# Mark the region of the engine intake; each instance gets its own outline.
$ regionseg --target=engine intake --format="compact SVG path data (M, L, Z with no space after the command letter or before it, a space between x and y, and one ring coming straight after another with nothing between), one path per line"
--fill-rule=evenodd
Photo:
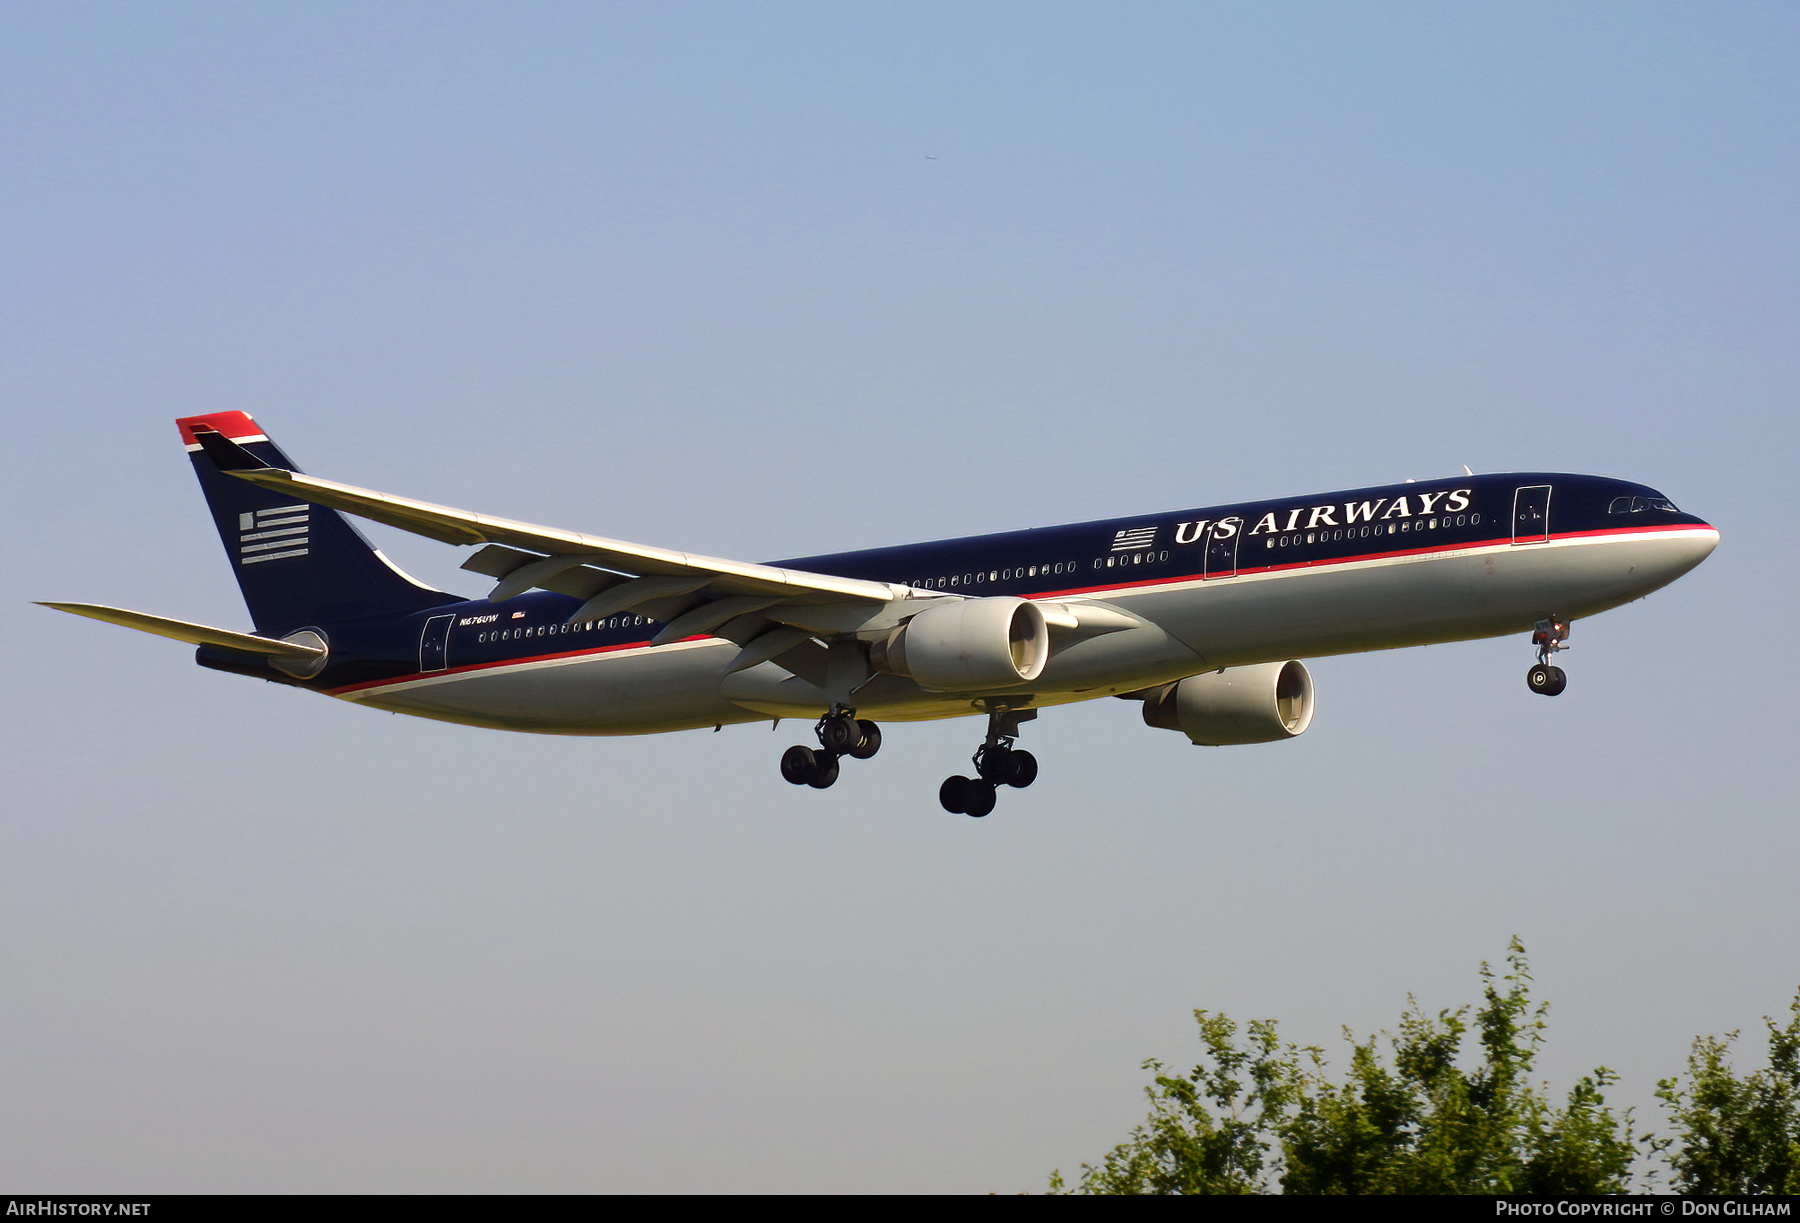
M1314 713L1314 688L1308 670L1298 661L1250 665L1189 677L1165 687L1143 700L1143 716L1147 726L1184 732L1195 745L1227 745L1274 742L1296 737L1306 730Z
M1007 688L1034 681L1041 675L1049 657L1049 634L1043 612L1034 603L1014 597L995 597L948 602L927 608L871 645L870 662L876 670L910 678L927 690L954 692Z

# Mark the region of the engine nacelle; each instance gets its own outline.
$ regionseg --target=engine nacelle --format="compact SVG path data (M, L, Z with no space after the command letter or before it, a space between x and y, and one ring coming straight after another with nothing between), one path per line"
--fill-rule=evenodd
M1184 732L1195 745L1229 745L1280 741L1295 737L1306 731L1314 712L1314 687L1307 669L1298 660L1237 667L1190 677L1167 686L1143 700L1143 717L1148 726Z
M1049 658L1049 633L1043 613L1034 603L1015 597L992 597L948 602L927 608L871 646L870 657L875 670L911 678L922 687L932 691L961 692L1013 687L1039 678Z

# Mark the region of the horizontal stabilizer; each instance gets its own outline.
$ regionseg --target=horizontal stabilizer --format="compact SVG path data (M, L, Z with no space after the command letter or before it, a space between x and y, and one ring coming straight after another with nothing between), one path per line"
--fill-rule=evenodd
M118 608L82 603L40 602L40 605L197 645L212 645L273 658L299 661L317 658L326 653L322 648L221 629Z

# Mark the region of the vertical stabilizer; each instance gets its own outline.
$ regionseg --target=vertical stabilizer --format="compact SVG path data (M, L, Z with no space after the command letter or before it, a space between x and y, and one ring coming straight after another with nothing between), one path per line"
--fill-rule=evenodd
M334 620L384 614L404 614L459 601L460 597L426 587L393 565L341 513L301 502L225 474L201 445L199 435L212 431L240 446L265 465L295 471L300 470L246 412L228 412L178 419L177 424L254 623L259 633L279 635Z

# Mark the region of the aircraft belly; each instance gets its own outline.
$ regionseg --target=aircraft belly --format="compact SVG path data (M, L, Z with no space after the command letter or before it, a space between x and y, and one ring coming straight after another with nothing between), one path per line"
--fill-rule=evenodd
M1018 697L1022 704L1052 704L1133 690L1178 679L1204 668L1196 653L1153 624L1069 642L1056 642L1044 671L1033 683L964 693L928 692L911 680L893 675L876 675L856 689L852 699L859 714L878 720L903 721L963 716L981 711L989 698ZM719 691L735 704L770 716L815 717L827 711L830 701L824 690L768 662L724 678Z
M832 702L824 689L769 662L724 677L718 688L723 697L740 707L768 717L816 718L827 712ZM971 698L926 692L910 680L891 675L876 675L853 692L854 705L860 715L880 720L915 720L957 716L972 712Z
M616 654L595 654L464 673L399 685L362 698L359 702L398 712L473 725L543 733L594 734L650 733L749 721L754 716L718 696L719 677L738 647L715 640Z

